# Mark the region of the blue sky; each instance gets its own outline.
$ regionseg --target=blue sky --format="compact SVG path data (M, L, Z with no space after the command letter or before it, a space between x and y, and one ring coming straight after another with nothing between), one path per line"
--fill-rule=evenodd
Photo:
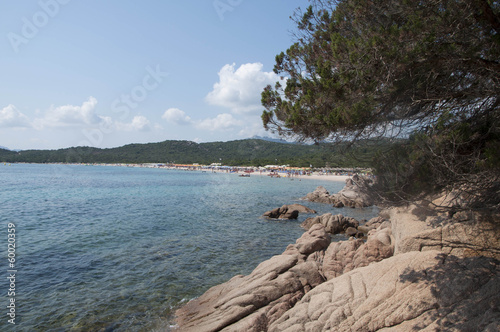
M297 7L307 8L308 0L201 0L197 1L65 0L11 1L0 0L0 118L0 145L13 149L52 149L83 145L102 148L167 140L189 140L199 142L224 141L266 135L261 123L260 91L266 84L274 84L279 78L272 72L275 55L287 49L293 42L294 23L289 18Z

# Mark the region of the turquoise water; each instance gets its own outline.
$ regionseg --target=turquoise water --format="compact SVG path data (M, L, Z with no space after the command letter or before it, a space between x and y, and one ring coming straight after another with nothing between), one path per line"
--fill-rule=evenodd
M248 274L262 261L282 252L304 232L299 225L308 215L301 215L297 221L273 221L259 218L266 211L284 204L298 203L298 199L322 184L331 192L341 190L343 183L308 180L273 179L265 176L239 177L234 174L218 174L157 169L93 166L1 164L0 169L0 189L1 219L0 238L4 254L0 260L2 305L5 309L11 299L7 294L9 288L7 255L8 223L14 223L16 231L15 293L16 325L8 323L7 308L0 317L0 330L25 331L168 331L173 311L188 300L200 295L210 287L225 281L237 274ZM369 218L376 213L376 209L334 209L326 205L301 202L321 212L341 213L360 219Z

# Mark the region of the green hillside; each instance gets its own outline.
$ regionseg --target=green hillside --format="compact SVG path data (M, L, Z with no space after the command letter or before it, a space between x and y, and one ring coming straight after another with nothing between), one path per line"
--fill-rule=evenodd
M77 147L55 150L26 150L17 152L0 149L0 162L20 162L43 163L65 162L70 163L172 163L183 164L198 163L202 164L221 163L228 165L243 165L256 166L270 164L289 164L293 166L340 167L367 166L377 148L367 143L363 147L355 149L351 155L345 155L340 152L340 147L330 143L313 145L277 143L258 139L247 139L225 142L198 143L187 141L167 141L156 143L126 145L121 147L103 149L88 147Z

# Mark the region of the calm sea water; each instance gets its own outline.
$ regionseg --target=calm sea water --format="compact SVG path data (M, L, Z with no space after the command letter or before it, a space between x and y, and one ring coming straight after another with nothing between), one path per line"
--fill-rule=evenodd
M281 253L304 232L299 225L308 215L301 215L297 221L273 221L260 218L263 212L284 204L297 203L299 198L322 184L332 193L343 188L343 183L306 180L275 179L257 176L242 178L236 175L137 168L90 166L0 164L0 244L4 253L0 259L0 289L3 312L0 316L0 331L168 331L173 311L188 300L200 295L210 287L228 280L236 274L248 274L262 261ZM16 233L15 292L16 326L8 323L9 289L7 251L9 222L15 224ZM301 202L321 212L341 213L360 219L369 218L376 214L376 209L334 209L327 205Z

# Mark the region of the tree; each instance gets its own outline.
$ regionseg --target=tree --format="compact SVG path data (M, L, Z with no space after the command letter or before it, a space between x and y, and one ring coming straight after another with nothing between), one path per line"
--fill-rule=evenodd
M485 204L499 208L500 88L500 2L488 0L425 0L421 1L401 0L311 0L312 5L303 12L298 10L293 18L297 24L296 41L288 50L276 56L275 72L286 78L286 85L267 86L262 93L262 103L265 108L262 117L265 128L283 134L320 141L327 139L354 142L361 139L378 137L411 139L390 153L398 155L401 165L393 165L391 160L379 157L377 166L385 192L393 198L407 199L414 198L417 192L423 193L427 183L434 190L446 189L473 192L475 197L469 200L469 206ZM417 186L412 185L415 179L421 180Z

